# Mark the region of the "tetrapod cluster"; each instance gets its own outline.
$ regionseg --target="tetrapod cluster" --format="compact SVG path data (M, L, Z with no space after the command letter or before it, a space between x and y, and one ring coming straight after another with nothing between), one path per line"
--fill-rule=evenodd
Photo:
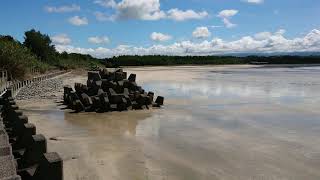
M164 99L162 96L158 96L154 102L154 92L146 92L142 87L137 85L136 80L136 74L131 74L127 78L127 72L125 72L121 69L112 72L107 69L102 69L99 71L88 71L88 77L87 84L76 83L74 89L70 86L64 86L64 102L68 107L76 112L80 112L84 111L89 112L99 112L120 111L144 109L148 109L152 107L160 107L164 104Z

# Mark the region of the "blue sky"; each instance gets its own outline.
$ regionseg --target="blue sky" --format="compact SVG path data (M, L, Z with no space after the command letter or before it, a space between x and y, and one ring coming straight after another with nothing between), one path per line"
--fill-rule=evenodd
M3 25L0 29L0 34L13 36L23 42L23 32L33 28L49 35L53 40L57 50L70 52L87 53L97 57L106 57L123 54L158 54L181 55L195 55L222 54L238 52L279 52L320 51L320 1L316 0L174 0L84 0L80 1L72 0L32 0L28 1L2 0L0 8L0 16Z

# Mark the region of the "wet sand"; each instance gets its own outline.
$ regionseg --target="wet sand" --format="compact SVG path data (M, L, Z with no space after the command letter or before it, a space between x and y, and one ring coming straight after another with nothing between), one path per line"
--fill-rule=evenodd
M297 67L293 68L281 67L264 68L244 65L246 66L198 66L125 68L129 72L136 73L138 82L147 90L154 90L155 94L165 96L165 108L148 111L114 112L105 114L89 113L73 114L58 103L59 99L53 100L33 100L17 102L28 116L29 120L37 126L37 131L52 139L48 141L49 151L57 151L64 158L64 171L66 180L72 180L147 179L192 180L196 179L221 180L299 180L303 179L314 180L320 179L320 117L319 107L320 97L320 67ZM64 77L64 84L72 84L86 81L86 73L74 73Z

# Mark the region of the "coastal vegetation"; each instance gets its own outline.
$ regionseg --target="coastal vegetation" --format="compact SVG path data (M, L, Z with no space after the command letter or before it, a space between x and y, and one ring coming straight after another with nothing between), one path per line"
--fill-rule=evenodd
M23 44L10 36L0 35L0 69L7 71L9 76L15 79L23 79L30 73L35 69L40 72L43 73L49 70L58 69L64 69L85 68L87 69L100 66L103 66L102 60L93 57L89 55L85 55L65 52L61 53L57 52L49 36L33 29L25 32L24 40Z
M120 56L106 59L107 64L115 66L150 66L165 65L163 66L170 65L212 65L235 64L320 64L320 56L247 56L243 57L235 56L167 56L155 55L153 56Z

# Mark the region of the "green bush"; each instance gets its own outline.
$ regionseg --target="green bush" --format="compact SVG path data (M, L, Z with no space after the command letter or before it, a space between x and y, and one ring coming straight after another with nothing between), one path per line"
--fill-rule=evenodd
M3 69L7 70L8 72L9 77L13 77L16 79L23 79L27 73L29 69L33 68L37 68L43 71L47 69L49 67L48 66L42 63L37 60L36 56L31 53L28 48L25 47L18 42L5 38L0 38L0 67Z

